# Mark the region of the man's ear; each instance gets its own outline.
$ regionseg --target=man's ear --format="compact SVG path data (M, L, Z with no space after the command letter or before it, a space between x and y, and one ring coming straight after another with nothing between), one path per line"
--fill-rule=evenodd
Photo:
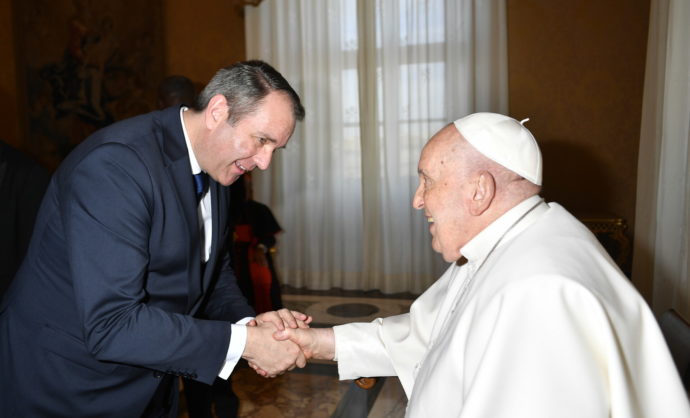
M208 129L213 129L221 123L228 121L228 111L229 109L226 98L221 94L217 94L211 98L204 112L205 122Z
M474 183L474 187L472 191L472 196L470 204L470 213L474 216L480 216L489 208L496 192L496 184L493 175L487 171L482 171L478 173Z

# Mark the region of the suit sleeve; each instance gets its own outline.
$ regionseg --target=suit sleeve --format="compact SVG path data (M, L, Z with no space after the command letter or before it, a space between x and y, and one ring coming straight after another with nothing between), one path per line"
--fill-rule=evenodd
M225 322L194 319L190 316L166 311L146 304L148 297L145 286L149 256L148 252L153 213L155 209L151 176L145 165L133 150L121 144L107 144L97 148L84 158L62 185L61 196L62 223L65 231L78 314L83 326L84 339L88 349L97 360L122 363L179 374L185 374L207 383L213 382L225 358L230 337L230 326Z

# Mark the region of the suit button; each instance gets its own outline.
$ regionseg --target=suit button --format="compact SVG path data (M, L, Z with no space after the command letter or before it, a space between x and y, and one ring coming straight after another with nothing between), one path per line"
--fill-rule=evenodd
M162 377L163 375L164 374L159 371L154 371L153 373L153 377L158 379Z

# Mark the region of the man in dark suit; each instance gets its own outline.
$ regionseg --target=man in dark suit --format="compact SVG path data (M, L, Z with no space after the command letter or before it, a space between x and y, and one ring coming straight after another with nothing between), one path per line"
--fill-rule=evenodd
M247 61L219 70L201 94L196 109L174 107L140 116L110 126L89 137L68 156L54 175L40 209L27 255L0 307L0 406L3 416L91 416L98 417L177 416L177 375L209 384L218 376L227 378L240 356L274 376L296 366L303 367L305 359L297 345L274 342L271 334L285 326L295 327L311 320L301 313L282 310L253 317L254 313L240 293L228 259L228 186L242 174L256 167L267 169L274 150L285 146L304 112L298 95L275 69L260 61ZM207 188L203 174L211 177Z

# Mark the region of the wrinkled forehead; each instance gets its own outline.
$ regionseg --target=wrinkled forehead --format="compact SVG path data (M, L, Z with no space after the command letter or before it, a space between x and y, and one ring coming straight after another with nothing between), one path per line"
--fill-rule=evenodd
M427 171L433 168L441 169L442 168L449 168L452 164L456 163L462 147L466 141L463 140L460 134L451 123L441 130L430 139L422 150L419 162L419 169Z

